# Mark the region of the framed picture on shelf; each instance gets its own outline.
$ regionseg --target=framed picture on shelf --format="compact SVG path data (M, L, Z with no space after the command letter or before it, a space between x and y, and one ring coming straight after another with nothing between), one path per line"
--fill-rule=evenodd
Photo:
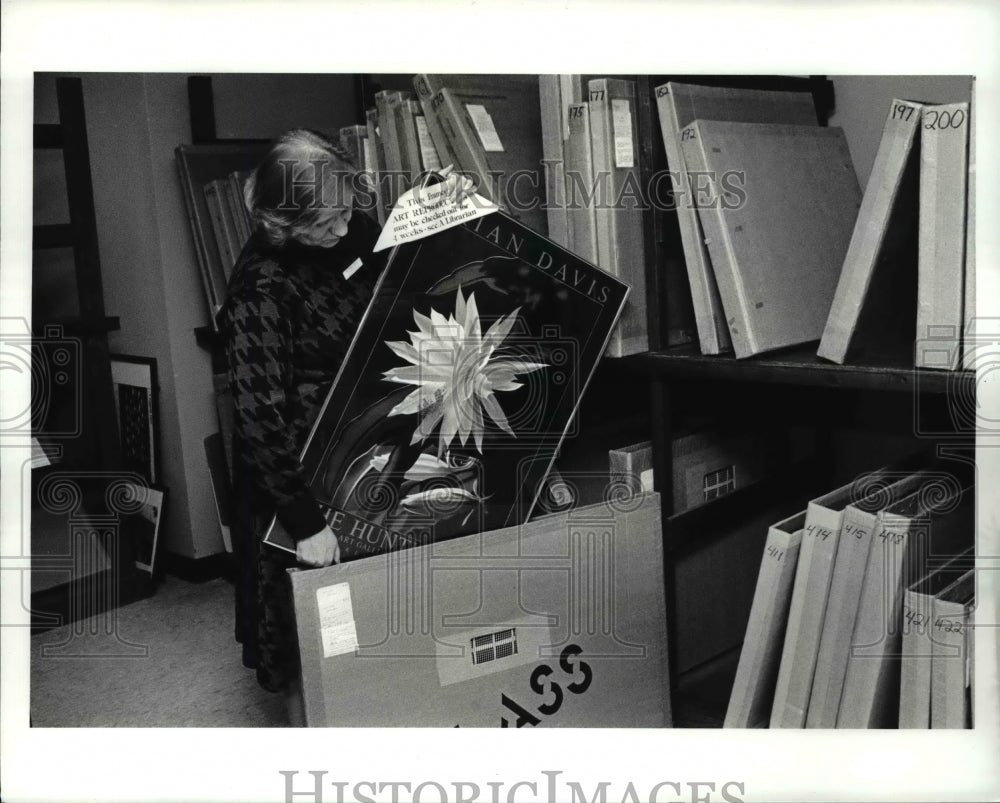
M139 475L150 485L159 481L159 441L157 364L155 358L110 354L114 397L123 464L123 468Z
M135 483L128 483L128 498L134 501L129 512L123 515L120 520L122 532L130 541L133 548L136 568L153 576L158 549L158 538L167 489L158 485L145 486Z

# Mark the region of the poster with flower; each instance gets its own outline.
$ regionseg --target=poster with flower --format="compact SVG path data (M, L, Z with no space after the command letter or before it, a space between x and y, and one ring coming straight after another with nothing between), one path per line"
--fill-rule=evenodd
M520 523L529 518L562 439L572 431L574 413L610 337L628 293L628 286L500 212L395 248L371 304L307 442L302 461L346 560ZM291 540L275 522L265 541L294 551Z

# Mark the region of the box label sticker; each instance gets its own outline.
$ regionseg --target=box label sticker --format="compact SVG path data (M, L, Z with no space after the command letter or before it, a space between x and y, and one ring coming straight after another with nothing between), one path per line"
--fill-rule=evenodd
M358 647L358 641L350 594L349 583L341 583L317 589L316 594L324 659L354 652Z
M363 141L364 163L364 171L371 176L376 162L376 151L374 142L370 137L365 137Z
M570 135L568 107L571 105L580 103L579 92L574 90L574 78L572 75L562 74L559 77L559 88L560 96L563 106L562 123L563 121L563 140L568 139Z
M640 482L642 491L646 492L654 490L653 474L653 470L652 468L641 471L640 476Z
M503 152L504 148L489 113L484 106L477 104L464 104L467 112L476 130L485 152Z
M437 171L441 170L442 166L439 161L437 152L429 133L427 125L426 118L422 115L416 115L415 121L419 144L422 165L424 170L431 171Z
M617 98L612 100L612 116L615 157L615 166L621 168L630 168L634 167L632 124L630 109L630 100Z
M362 258L358 258L343 270L343 278L348 279L352 277L363 265Z

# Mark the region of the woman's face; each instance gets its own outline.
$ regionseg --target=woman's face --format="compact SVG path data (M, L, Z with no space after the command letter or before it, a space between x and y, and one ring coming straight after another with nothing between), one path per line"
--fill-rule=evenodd
M332 208L320 210L310 226L295 229L293 233L294 238L305 245L328 248L335 246L347 233L352 213L352 207L345 208Z
M325 186L320 201L320 208L312 215L309 223L293 229L293 237L305 245L328 248L335 246L347 233L353 209L353 192L348 181L344 181L344 175L331 172L330 177Z

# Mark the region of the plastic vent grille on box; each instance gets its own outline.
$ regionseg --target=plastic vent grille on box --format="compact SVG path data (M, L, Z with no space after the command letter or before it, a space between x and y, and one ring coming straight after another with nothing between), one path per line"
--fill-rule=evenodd
M735 490L736 485L735 476L735 464L706 474L705 473L703 482L704 500L708 501L730 493Z
M516 629L510 628L495 633L476 636L471 639L473 665L478 665L517 654Z

